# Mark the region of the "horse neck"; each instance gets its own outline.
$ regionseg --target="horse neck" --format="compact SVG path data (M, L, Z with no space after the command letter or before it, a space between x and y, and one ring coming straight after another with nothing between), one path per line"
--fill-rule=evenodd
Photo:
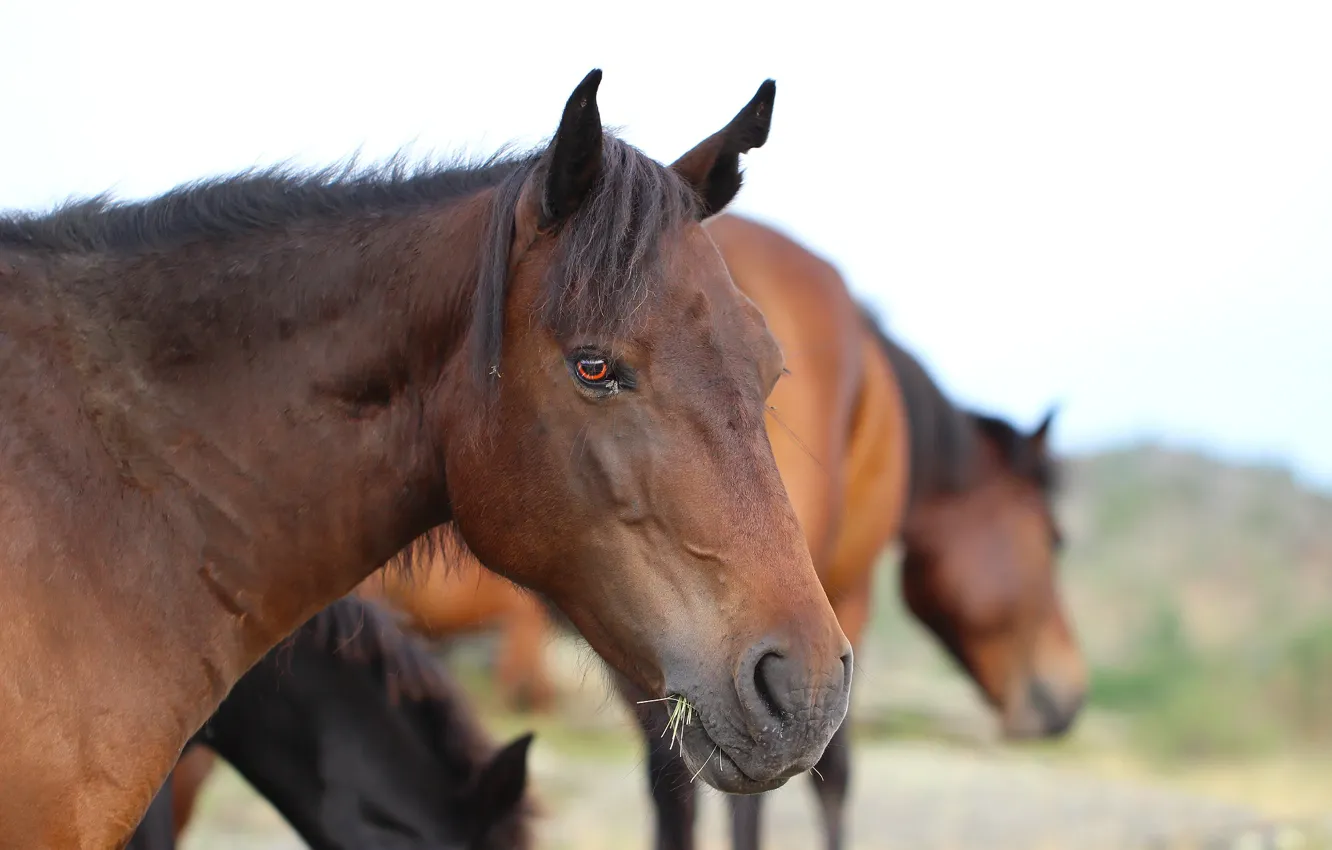
M976 440L977 434L974 424L940 394L938 398L942 403L933 405L928 415L909 415L911 430L909 496L900 527L900 536L907 564L913 563L920 552L931 550L936 542L937 524L930 518L938 516L936 509L969 491L978 484ZM926 423L937 423L927 430Z
M970 491L980 483L979 454L977 450L978 431L966 414L943 399L943 404L937 406L928 420L936 423L928 433L913 433L911 440L911 497L908 507L908 515L916 507L938 498L959 495Z
M485 193L444 207L350 222L313 225L298 233L254 233L219 243L106 261L81 274L81 292L113 293L99 302L68 297L66 313L84 400L97 435L128 485L154 495L160 509L199 552L202 563L178 565L201 572L212 595L253 633L251 660L430 527L448 519L441 450L446 424L435 417L442 394L467 391L459 352L463 350L489 204Z

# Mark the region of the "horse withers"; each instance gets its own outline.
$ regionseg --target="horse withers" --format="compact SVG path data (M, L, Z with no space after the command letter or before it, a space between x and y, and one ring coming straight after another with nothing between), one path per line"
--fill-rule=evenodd
M729 792L773 789L816 763L846 713L853 655L818 580L764 429L765 400L783 370L781 353L757 308L736 289L702 222L725 207L740 188L739 156L766 142L776 87L768 81L732 121L668 168L604 131L596 101L601 72L593 72L571 94L551 144L538 152L469 166L254 173L186 186L143 204L93 199L46 214L0 216L0 659L9 673L0 689L0 847L106 848L125 842L188 741L242 674L285 636L433 528L450 521L486 565L552 599L601 656L645 694L688 700L694 719L683 754L704 781Z

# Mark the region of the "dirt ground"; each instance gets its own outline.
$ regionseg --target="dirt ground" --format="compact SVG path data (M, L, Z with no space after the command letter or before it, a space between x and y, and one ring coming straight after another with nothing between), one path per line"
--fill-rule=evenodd
M1002 755L932 743L900 741L860 745L857 750L854 796L850 808L850 847L859 850L1125 850L1129 848L1235 848L1239 850L1311 850L1320 846L1308 824L1278 825L1255 809L1179 790L1097 776ZM628 753L572 754L563 748L537 746L532 753L535 782L547 812L538 826L541 846L553 850L617 850L649 846L650 810L638 762ZM238 849L286 850L303 846L286 825L229 770L219 770L212 780L185 845L186 850ZM802 779L772 796L765 810L764 845L772 850L805 850L819 846L818 826L808 782ZM725 801L713 792L702 801L702 848L725 849Z

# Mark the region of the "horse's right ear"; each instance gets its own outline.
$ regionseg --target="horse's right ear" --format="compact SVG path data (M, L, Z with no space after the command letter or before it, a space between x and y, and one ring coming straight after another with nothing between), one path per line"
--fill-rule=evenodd
M1052 424L1059 410L1058 406L1052 406L1035 429L1027 438L1030 444L1042 453L1046 451Z
M511 813L521 802L526 792L527 778L527 755L535 734L529 732L512 741L500 750L480 772L473 791L475 804L482 809L496 822Z
M559 127L547 153L547 164L537 220L538 226L543 230L556 226L573 214L591 190L600 176L603 164L603 131L596 96L602 77L601 69L594 69L584 78L567 101Z
M740 155L763 145L769 134L776 89L775 81L769 79L764 82L750 102L721 130L706 139L670 166L692 186L701 201L703 219L717 214L733 200L742 185L742 173L738 163Z

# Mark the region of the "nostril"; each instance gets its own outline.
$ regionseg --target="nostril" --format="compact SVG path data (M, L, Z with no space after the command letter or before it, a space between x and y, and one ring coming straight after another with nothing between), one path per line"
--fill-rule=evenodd
M757 734L768 731L774 720L781 727L794 723L819 724L821 718L834 716L839 724L845 713L854 663L853 652L843 643L841 656L829 654L814 661L807 656L804 647L788 642L766 641L752 647L746 655L746 663L737 670L735 682L740 700Z
M768 652L763 655L755 666L754 671L754 683L757 694L767 710L772 716L780 719L783 714L783 710L773 690L773 683L781 678L781 670L784 659L778 654L774 652Z

